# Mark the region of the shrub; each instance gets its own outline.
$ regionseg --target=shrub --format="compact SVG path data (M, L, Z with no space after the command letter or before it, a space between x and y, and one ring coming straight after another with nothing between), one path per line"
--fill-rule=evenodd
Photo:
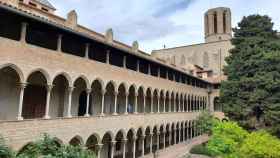
M264 131L260 131L258 132L254 132L249 135L243 142L243 143L239 149L238 151L239 155L236 156L239 156L241 158L280 158L280 140L275 137Z
M211 134L212 133L212 129L219 121L216 119L214 117L209 111L203 111L203 113L202 111L198 117L197 121L197 125L198 129L202 129L202 131L208 134Z
M1 136L0 138L0 158L14 158L15 154L14 153L10 148L5 145L5 142L3 138Z
M248 132L243 129L235 123L233 122L219 122L213 129L213 134L209 140L208 145L207 143L207 148L211 155L221 155L219 156L229 155L236 152L236 151L248 134Z
M191 147L190 153L193 154L205 155L210 156L214 156L212 155L211 154L208 150L206 146L206 144L199 144L201 145L197 145L192 148Z
M43 139L40 140L22 150L18 155L17 158L39 158L37 157L44 158L95 158L95 154L92 152L84 149L80 146L76 146L76 147L69 145L60 145L52 138L47 135L44 135Z

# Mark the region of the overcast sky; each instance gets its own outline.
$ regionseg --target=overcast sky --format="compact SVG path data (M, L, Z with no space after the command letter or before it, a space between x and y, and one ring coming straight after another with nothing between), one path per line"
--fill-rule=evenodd
M236 26L238 21L244 16L252 14L265 14L271 16L275 25L275 29L280 30L280 0L49 0L57 9L56 14L65 17L69 11L75 9L78 14L78 22L83 25L103 34L108 28L112 28L114 31L114 39L121 41L132 46L132 42L136 40L139 42L140 48L148 53L155 49L161 49L165 44L167 48L204 42L203 14L210 8L223 6L231 8L233 21L233 26Z

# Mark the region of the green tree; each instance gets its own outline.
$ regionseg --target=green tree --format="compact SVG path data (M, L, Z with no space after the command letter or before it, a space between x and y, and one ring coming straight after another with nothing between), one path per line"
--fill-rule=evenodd
M197 125L198 129L202 129L203 132L209 134L209 136L212 132L212 129L219 121L216 119L214 117L209 111L202 111L198 117L197 120Z
M221 85L221 95L220 99L222 106L223 104L225 114L232 120L237 121L242 126L250 130L263 129L267 129L280 138L280 42L275 30L273 30L273 24L268 16L252 15L242 19L237 28L234 28L234 38L231 40L234 47L230 52L230 56L226 59L227 65L224 69L225 74L228 76L228 80L223 82Z

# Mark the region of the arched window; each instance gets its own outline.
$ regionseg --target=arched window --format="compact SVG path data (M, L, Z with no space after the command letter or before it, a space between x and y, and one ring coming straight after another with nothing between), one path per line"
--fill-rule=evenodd
M217 12L214 12L214 33L217 33L218 32L217 21Z
M223 30L225 34L226 32L226 28L227 26L226 23L227 25L226 21L227 17L226 19L226 11L224 11L223 14Z

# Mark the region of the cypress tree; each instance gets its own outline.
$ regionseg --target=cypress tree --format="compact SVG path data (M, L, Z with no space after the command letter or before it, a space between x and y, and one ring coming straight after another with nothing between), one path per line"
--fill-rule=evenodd
M221 103L224 107L224 112L229 118L238 122L242 126L249 130L265 129L280 137L280 40L275 30L273 30L273 24L271 20L268 16L252 15L243 18L236 28L233 29L234 33L234 36L231 42L235 46L230 52L230 56L226 58L227 66L225 66L224 71L228 77L227 81L222 82L221 87L221 97L220 99Z

